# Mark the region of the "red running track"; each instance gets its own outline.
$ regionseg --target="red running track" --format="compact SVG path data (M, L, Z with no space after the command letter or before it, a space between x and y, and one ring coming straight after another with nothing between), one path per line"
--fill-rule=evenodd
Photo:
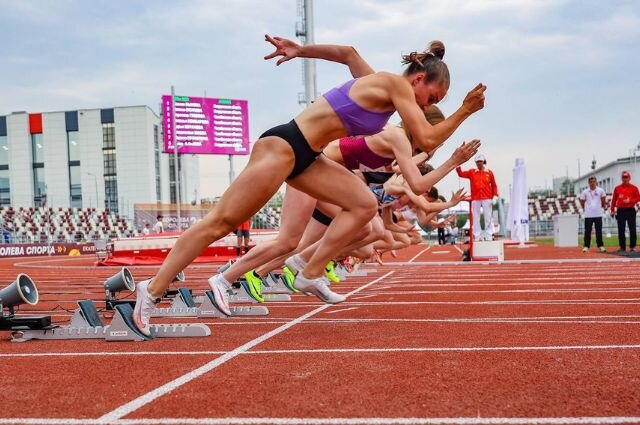
M605 255L572 255L583 261L511 262L498 265L445 262L460 258L454 248L416 246L402 253L393 265L365 266L369 276L351 277L335 287L338 292L351 294L347 303L329 307L301 294L288 303L269 303L269 317L218 319L165 319L161 322L207 322L212 329L212 337L188 340L157 340L141 343L109 343L102 341L32 341L20 344L8 342L9 333L0 333L0 374L2 381L0 424L478 424L518 424L639 423L640 415L640 270L635 262ZM76 298L103 299L102 280L118 269L94 268L83 258L1 261L0 280L11 281L19 270L28 272L39 286L42 300L38 306L21 311L49 310L60 324L69 319ZM206 278L217 268L212 265L194 265L186 271L189 286L198 292L206 288ZM132 267L137 280L153 274L155 268ZM527 250L534 259L551 254Z

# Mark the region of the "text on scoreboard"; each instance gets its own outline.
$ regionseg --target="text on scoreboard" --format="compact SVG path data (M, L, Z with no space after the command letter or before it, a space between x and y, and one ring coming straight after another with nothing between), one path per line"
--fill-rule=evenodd
M170 95L164 95L162 99L164 139L164 152L173 154L175 141L181 154L206 154L245 155L249 154L249 139L248 108L247 101L243 100L174 96L175 106L175 128L172 128L172 99Z

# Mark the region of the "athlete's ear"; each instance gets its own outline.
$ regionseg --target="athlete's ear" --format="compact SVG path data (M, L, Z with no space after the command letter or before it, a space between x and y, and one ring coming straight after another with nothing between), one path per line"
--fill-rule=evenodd
M415 86L422 82L423 78L424 80L425 74L423 73L418 73L414 74L414 77L411 84Z

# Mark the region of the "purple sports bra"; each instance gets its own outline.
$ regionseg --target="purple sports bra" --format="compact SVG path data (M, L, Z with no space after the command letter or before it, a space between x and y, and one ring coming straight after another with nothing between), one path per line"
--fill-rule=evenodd
M355 170L363 168L369 170L376 170L391 165L394 159L381 156L371 150L367 144L364 137L346 137L339 139L339 148L345 164L345 167L350 170Z
M340 87L331 89L323 95L341 120L345 128L350 136L363 135L371 135L380 132L389 119L396 111L380 112L370 111L362 107L353 101L349 96L349 92L351 87L357 79L354 79L347 82Z

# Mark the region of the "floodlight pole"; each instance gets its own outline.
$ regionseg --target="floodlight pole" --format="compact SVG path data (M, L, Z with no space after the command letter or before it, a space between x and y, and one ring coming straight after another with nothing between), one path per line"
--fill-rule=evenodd
M313 0L298 0L298 13L303 21L297 23L296 30L296 35L304 45L315 44L314 29ZM299 103L308 106L317 98L316 71L316 66L315 59L304 58L303 63L303 70L305 90L304 99L299 97Z
M174 178L176 198L177 216L177 230L180 231L181 213L180 179L177 134L175 126L175 89L173 85L171 87L171 128L173 133L174 157Z
M231 185L235 177L234 166L233 155L228 155L229 163L229 185Z

